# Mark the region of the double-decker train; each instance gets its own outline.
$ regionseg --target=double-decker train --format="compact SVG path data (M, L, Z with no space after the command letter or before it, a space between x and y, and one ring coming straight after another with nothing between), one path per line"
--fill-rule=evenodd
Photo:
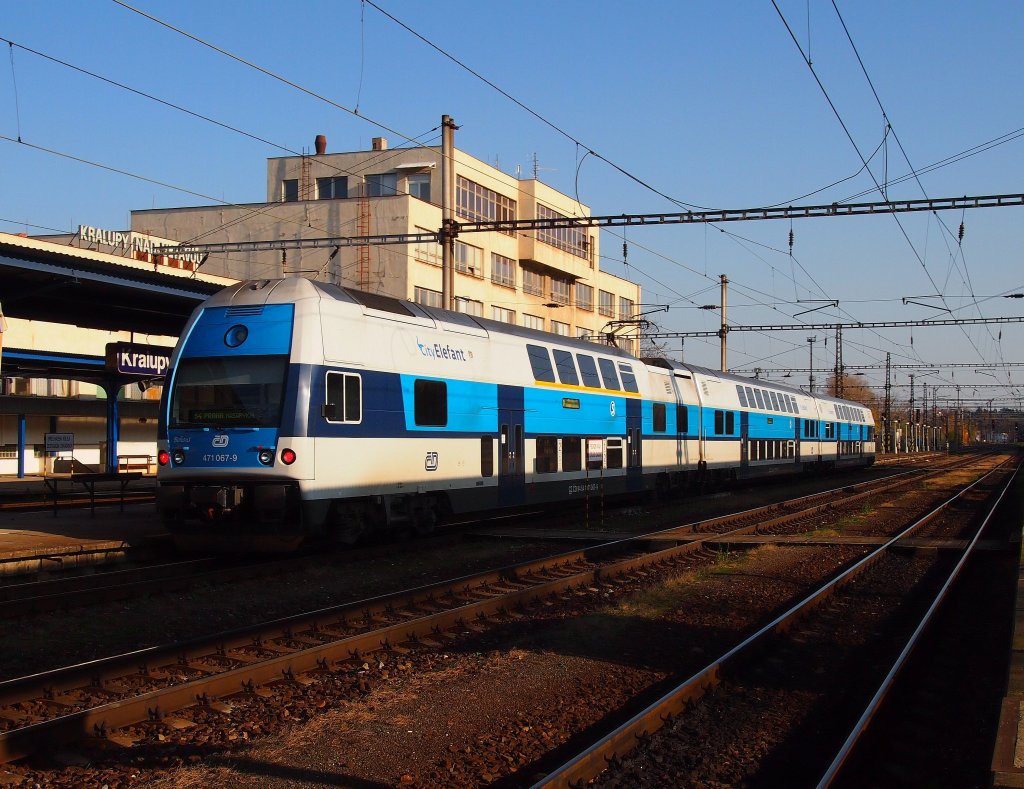
M871 411L861 404L663 359L642 360L619 349L299 278L243 282L221 291L195 310L175 350L161 408L157 504L161 516L175 532L243 537L263 533L294 541L318 533L349 542L370 531L407 526L424 533L446 517L608 496L683 489L702 483L822 468L870 465L875 457L875 433Z

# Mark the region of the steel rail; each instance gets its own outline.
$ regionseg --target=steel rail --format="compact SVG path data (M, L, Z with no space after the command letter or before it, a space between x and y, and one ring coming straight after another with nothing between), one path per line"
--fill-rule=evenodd
M161 718L169 712L220 696L251 692L259 684L291 678L300 673L326 670L367 653L444 637L447 630L464 630L474 621L483 621L567 592L624 581L637 569L674 562L722 538L722 533L701 537L655 551L646 546L662 533L671 537L674 528L610 542L407 591L309 612L186 642L145 649L0 683L0 709L41 699L58 716L0 733L0 763L16 760L44 747L88 736L103 736L116 728ZM207 675L85 709L63 713L74 706L68 697L84 690L94 695L122 693L121 683L131 679L156 684L170 681L168 671ZM219 671L198 663L212 659L244 664ZM594 567L599 555L631 553L635 554ZM414 618L377 627L372 624L397 616L404 610ZM255 649L268 655L260 661L231 652ZM360 633L349 632L361 622L371 629ZM448 609L420 616L423 612L443 606L448 599ZM758 528L758 523L735 531L745 534ZM300 647L272 644L282 640ZM321 635L335 640L319 643Z
M991 470L939 505L876 549L762 627L631 718L533 785L531 789L569 788L581 785L603 772L611 762L631 752L644 740L702 696L710 688L721 684L721 670L767 636L786 632L800 619L826 600L838 589L853 581L882 558L890 548L919 529L968 491L1002 469L998 468Z
M818 789L824 789L832 785L860 738L868 728L872 720L883 704L897 677L920 640L922 634L945 599L974 550L989 522L1013 484L1021 469L1017 466L988 512L934 599L880 685L817 785Z

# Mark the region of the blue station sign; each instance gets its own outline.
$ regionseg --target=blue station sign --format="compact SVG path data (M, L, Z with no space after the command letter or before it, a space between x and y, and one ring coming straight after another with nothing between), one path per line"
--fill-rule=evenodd
M151 377L166 376L170 361L170 354L173 349L169 347L118 342L106 344L106 366L108 370L114 371L124 374Z

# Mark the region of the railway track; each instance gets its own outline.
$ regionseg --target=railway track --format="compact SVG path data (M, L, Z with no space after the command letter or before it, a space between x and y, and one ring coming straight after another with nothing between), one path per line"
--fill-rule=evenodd
M86 575L77 575L65 578L50 578L0 585L0 619L8 619L154 594L172 592L199 583L222 583L300 571L319 561L318 555L313 557L303 555L281 559L231 560L208 557L151 563L128 569L99 570ZM659 532L659 540L729 530L738 535L769 528L765 521L771 519L771 528L787 528L787 523L807 522L819 512L908 484L908 480L927 478L972 461L964 458L951 458L926 471L918 470L899 472L886 479L848 485L777 504L766 505L738 514L731 514ZM346 561L357 562L379 554L387 548L374 546L346 551ZM452 534L440 535L432 539L428 547L456 541L461 533L457 530ZM745 525L750 527L747 531L737 530Z
M592 781L599 786L630 786L642 779L655 783L670 775L681 781L715 780L713 774L700 774L693 755L704 751L707 763L731 758L708 746L708 730L723 747L743 749L728 736L729 722L715 729L708 724L708 715L745 717L739 710L749 700L751 687L800 689L774 703L799 708L802 696L822 684L821 673L830 665L847 671L835 684L853 686L860 692L852 699L826 701L827 713L797 729L799 744L743 778L746 785L830 786L842 777L842 768L889 693L900 670L977 545L984 530L1015 476L1001 466L963 489L765 625L694 673L613 731L602 736L534 784L534 789L576 786ZM882 668L874 657L861 656L876 675L875 684L866 683L847 658L843 633L879 627L886 618L897 621L903 639L893 648L893 635L887 632L889 662ZM936 580L936 559L921 562L915 573L907 573L906 564L893 561L894 551L909 540L928 536L959 540L957 560ZM999 479L999 489L989 502L983 521L963 540L963 512L952 515L951 522L942 522L963 499ZM757 706L745 715L776 722L786 715ZM686 723L706 701L711 708L697 732ZM902 610L910 593L916 598L915 617ZM770 739L772 734L758 734L756 730L739 736Z
M721 518L627 540L621 540L401 593L269 622L207 638L149 649L0 683L0 761L12 761L56 742L69 742L88 734L130 742L142 741L157 727L188 725L175 714L196 704L216 711L221 699L265 693L277 683L301 682L362 661L367 654L442 645L454 635L485 627L491 622L524 616L522 612L564 596L599 594L645 574L684 567L714 556L707 542L761 528L801 528L798 509L767 516L770 507L733 516L732 528ZM865 483L804 498L804 508L841 507L844 499L870 495L872 484ZM919 481L924 475L918 473L874 483L875 493Z

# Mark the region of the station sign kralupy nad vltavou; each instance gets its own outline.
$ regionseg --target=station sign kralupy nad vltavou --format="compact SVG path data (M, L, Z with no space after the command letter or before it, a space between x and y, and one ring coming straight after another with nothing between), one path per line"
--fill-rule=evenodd
M106 366L107 370L124 374L145 377L163 377L168 370L172 348L164 346L157 346L120 342L106 344Z

